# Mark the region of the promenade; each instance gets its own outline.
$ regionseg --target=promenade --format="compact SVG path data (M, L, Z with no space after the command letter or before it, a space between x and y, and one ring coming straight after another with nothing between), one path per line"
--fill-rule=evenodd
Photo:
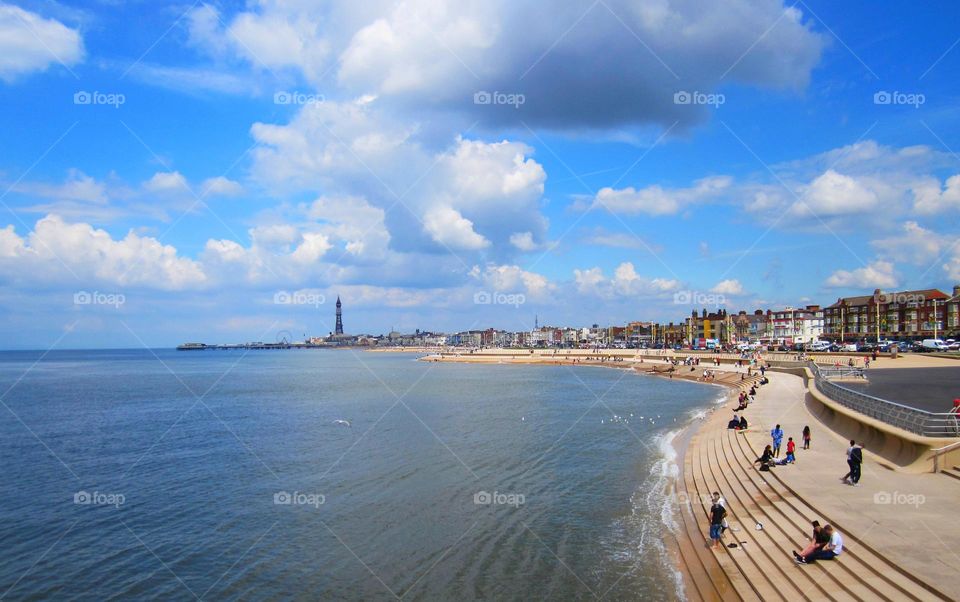
M960 480L937 474L910 474L892 471L874 463L867 448L860 487L845 485L839 478L846 473L845 450L849 443L820 424L807 407L802 377L767 371L771 383L759 388L757 399L745 412L751 428L743 435L725 429L735 403L716 411L696 429L685 451L683 481L677 485L692 502L683 512L698 561L684 560L690 566L709 572L711 558L723 568L730 582L724 586L743 599L951 599L960 588L958 545L960 538L960 524L953 519L960 490ZM813 519L835 525L845 537L846 550L838 560L810 566L795 565L790 551L803 548ZM727 499L732 529L723 542L738 541L738 546L704 558L709 500L700 496L716 489ZM769 431L778 423L798 443L797 464L761 472L751 463L770 441ZM689 577L691 599L731 598L731 594L722 595L693 570ZM808 424L814 435L811 450L801 450L801 430Z

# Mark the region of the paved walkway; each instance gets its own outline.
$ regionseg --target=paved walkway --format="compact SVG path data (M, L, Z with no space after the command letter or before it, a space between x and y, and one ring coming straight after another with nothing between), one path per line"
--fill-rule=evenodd
M960 397L960 362L953 362L955 366L932 368L914 368L909 370L890 368L872 368L866 371L866 382L862 383L851 381L842 384L870 395L926 411L937 413L952 411L952 400Z
M777 422L798 444L797 465L774 468L776 479L767 479L779 494L794 494L819 514L820 521L837 525L841 532L861 541L907 571L944 592L960 592L960 522L956 518L960 496L960 481L943 475L899 473L886 469L871 461L870 452L866 450L861 487L852 487L841 482L840 477L848 471L844 456L848 443L819 423L806 408L804 381L798 376L767 372L771 383L760 388L757 401L745 411L751 430L743 438L749 445L747 453L758 455L770 441L769 432ZM728 404L700 426L700 435L693 438L688 454L698 456L711 437L704 437L704 429L712 429L707 435L715 437L732 414L732 404ZM801 432L804 425L810 425L813 435L812 450L800 450ZM780 558L772 557L774 563L790 563L791 559L785 551ZM797 526L790 524L783 527L793 533Z

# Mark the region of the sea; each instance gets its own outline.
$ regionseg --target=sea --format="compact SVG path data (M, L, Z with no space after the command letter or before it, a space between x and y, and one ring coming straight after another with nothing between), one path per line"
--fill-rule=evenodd
M415 354L334 350L137 350L0 352L0 600L395 600L684 599L683 585L668 546L677 515L666 485L678 472L672 438L724 394L719 387L594 366L490 365L420 362Z

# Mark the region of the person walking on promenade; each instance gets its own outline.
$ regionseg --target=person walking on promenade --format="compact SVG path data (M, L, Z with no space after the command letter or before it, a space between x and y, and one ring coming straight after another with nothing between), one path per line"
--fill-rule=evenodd
M723 523L727 513L725 507L717 501L711 504L710 515L711 519L710 526L710 538L712 541L712 546L714 550L721 550L720 542L722 533ZM718 492L713 495L719 497Z
M853 445L850 455L851 463L851 482L852 486L859 486L859 481L861 477L861 469L863 461L862 446Z
M823 526L824 537L829 536L829 541L819 549L808 554L806 556L794 553L797 564L809 564L819 560L831 560L840 556L843 549L843 539L840 533L830 525Z
M802 431L803 443L803 449L807 450L810 449L811 435L810 426L805 426Z
M771 430L772 445L774 457L779 457L780 450L784 433L782 429L780 424L777 424L774 429Z
M850 440L850 446L846 449L847 462L849 469L848 473L841 479L843 482L854 486L859 479L860 466L858 465L862 462L862 453L854 440ZM856 456L859 460L855 460L854 451L857 452ZM854 475L856 475L856 479L854 479Z

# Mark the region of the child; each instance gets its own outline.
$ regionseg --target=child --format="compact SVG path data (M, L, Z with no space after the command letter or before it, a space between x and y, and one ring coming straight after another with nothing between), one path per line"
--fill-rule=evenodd
M786 449L786 457L785 459L787 463L796 463L795 454L795 443L792 437L789 436Z
M809 426L805 426L802 432L803 440L803 449L807 450L810 449L811 433Z

